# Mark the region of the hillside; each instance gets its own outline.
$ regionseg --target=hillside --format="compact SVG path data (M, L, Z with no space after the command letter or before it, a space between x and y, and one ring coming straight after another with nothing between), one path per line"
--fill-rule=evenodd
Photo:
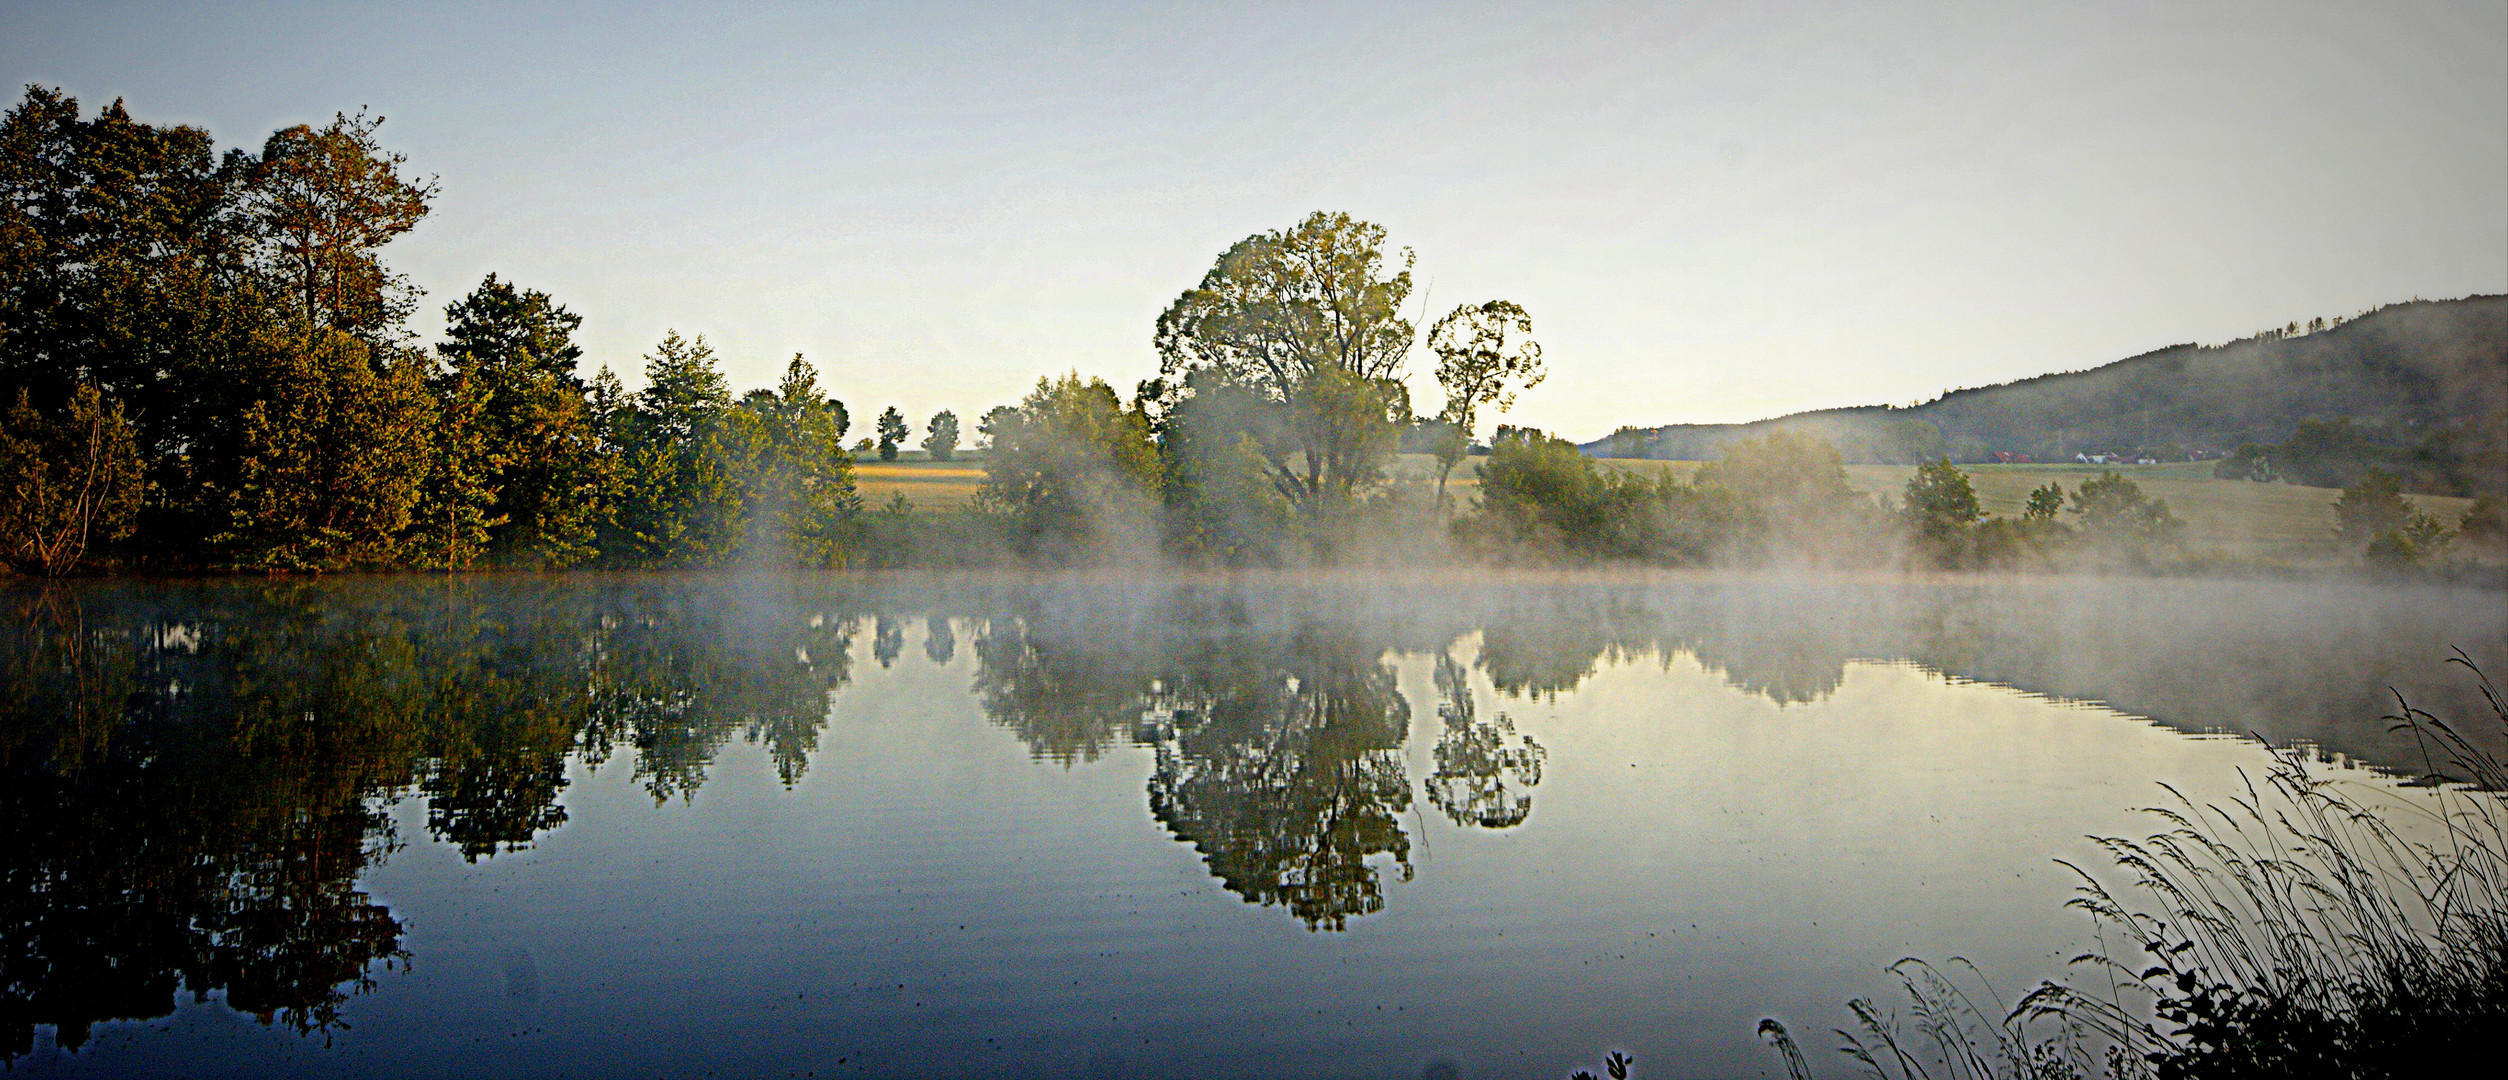
M1901 463L1942 456L1965 462L1990 461L1999 450L2046 461L2071 459L2075 453L2126 452L2168 460L2217 455L2243 444L2275 444L2289 439L2304 420L2348 418L2374 442L2401 448L2419 446L2446 428L2480 436L2469 441L2495 449L2508 408L2508 295L2480 295L2457 300L2397 303L2311 333L2272 332L2218 346L2178 345L2093 368L1955 392L1913 407L1872 406L1812 411L1744 424L1626 428L1583 447L1596 456L1686 460L1712 458L1728 443L1782 428L1822 435L1837 443L1850 462Z

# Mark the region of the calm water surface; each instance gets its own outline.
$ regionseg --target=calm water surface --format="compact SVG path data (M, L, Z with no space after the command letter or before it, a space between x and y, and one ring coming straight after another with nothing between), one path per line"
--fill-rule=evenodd
M2389 687L2461 716L2471 687L2441 662L2452 648L2508 669L2508 608L2498 593L2343 585L2066 580L1809 582L1766 578L1348 578L505 578L93 584L0 591L0 1054L25 1075L232 1076L1559 1077L1624 1048L1643 1077L1782 1074L1751 1033L1763 1015L1822 1032L1901 955L1967 956L2012 992L2055 973L2087 936L2056 858L2094 859L2084 833L2140 831L2157 782L2225 794L2264 754L2225 731L2317 746L2329 761L2417 771L2418 748L2383 725Z

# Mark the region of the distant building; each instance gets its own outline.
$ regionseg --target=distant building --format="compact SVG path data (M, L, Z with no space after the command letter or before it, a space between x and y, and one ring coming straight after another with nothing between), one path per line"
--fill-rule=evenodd
M1992 455L1994 462L2000 464L2031 464L2035 462L2029 454L2006 451L1995 451Z

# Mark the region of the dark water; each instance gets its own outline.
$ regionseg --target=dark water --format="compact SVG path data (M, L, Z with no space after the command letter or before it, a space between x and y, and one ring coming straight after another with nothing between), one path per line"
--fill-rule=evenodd
M2382 723L2395 687L2443 715L2465 715L2472 684L2441 662L2451 649L2508 668L2508 606L2497 593L2361 586L2081 580L1812 582L1757 578L1380 578L1315 579L512 578L93 584L0 592L0 1051L27 1075L1418 1077L1558 1077L1628 1049L1642 1077L1782 1074L1751 1033L1762 1015L1823 1031L1901 955L1966 956L2015 993L2077 951L2086 933L2054 857L2090 859L2083 833L2133 830L2158 781L2226 793L2262 751L2217 731L2316 744L2332 760L2418 771L2418 746Z

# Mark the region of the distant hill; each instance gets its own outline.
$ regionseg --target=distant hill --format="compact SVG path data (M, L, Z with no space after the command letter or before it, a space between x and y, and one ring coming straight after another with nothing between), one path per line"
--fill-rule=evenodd
M2400 302L2317 330L2273 331L2219 346L2177 345L2091 369L1960 391L1913 407L1869 406L1812 411L1744 424L1626 428L1582 447L1595 456L1686 460L1714 458L1729 443L1781 428L1830 438L1852 462L1907 463L1946 456L1963 463L1992 461L1996 452L2027 455L2039 461L2071 460L2073 455L2120 452L2169 460L2216 456L2244 444L2276 444L2288 440L2303 420L2349 419L2377 443L2400 448L2422 445L2447 430L2454 443L2496 450L2508 425L2508 295L2479 295L2457 300Z

